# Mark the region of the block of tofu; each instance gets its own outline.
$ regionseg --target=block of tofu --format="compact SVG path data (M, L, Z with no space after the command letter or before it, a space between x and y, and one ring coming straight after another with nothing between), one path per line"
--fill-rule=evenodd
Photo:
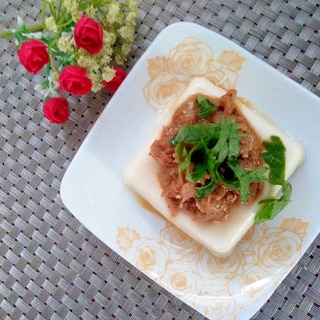
M226 93L224 90L214 85L204 78L196 78L192 80L187 88L172 106L165 111L161 119L155 126L154 131L150 133L148 140L141 150L129 163L124 172L124 180L127 186L131 188L148 202L167 219L195 240L210 250L215 256L222 257L230 255L237 244L246 233L252 226L254 222L254 217L260 205L258 203L261 199L276 196L279 188L266 183L262 193L256 201L251 205L240 205L232 209L230 220L225 221L218 223L198 223L193 221L190 216L185 210L181 209L174 218L169 211L165 198L161 197L162 189L157 178L158 164L149 154L150 146L155 139L160 136L163 125L168 124L175 110L185 101L191 96L198 95L204 95L210 97L219 97ZM269 139L271 135L279 136L286 148L286 171L285 176L287 180L304 160L304 150L302 146L269 121L257 111L238 101L237 106L238 110L245 116L250 125L263 140Z

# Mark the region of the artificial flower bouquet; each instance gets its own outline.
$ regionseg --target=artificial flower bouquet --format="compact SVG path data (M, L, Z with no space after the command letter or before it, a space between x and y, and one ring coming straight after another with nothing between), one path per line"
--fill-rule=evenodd
M97 92L104 88L114 93L126 76L126 71L119 66L124 64L129 53L134 37L136 17L138 13L138 8L136 0L57 0L44 0L42 8L42 20L39 24L27 27L22 20L18 17L18 29L2 33L2 36L14 35L18 48L18 58L27 71L36 74L42 69L46 69L45 78L43 82L36 85L35 89L41 92L44 96L45 101L43 107L44 116L51 122L62 124L69 118L69 111L68 100L61 95L68 94L83 95L91 92ZM46 17L47 12L51 14Z

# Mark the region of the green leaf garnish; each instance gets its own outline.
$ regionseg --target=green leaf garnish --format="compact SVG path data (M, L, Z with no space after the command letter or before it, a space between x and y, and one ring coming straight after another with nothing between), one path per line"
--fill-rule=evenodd
M255 216L254 223L257 224L264 222L268 220L271 220L281 211L291 202L292 186L289 182L285 182L282 186L282 194L280 198L276 199L266 199L259 202L264 206L259 210Z
M262 153L262 156L268 165L270 169L268 182L273 185L278 185L282 187L282 194L280 198L275 198L265 199L259 202L263 205L257 213L254 220L255 224L258 224L272 219L290 203L291 199L292 189L292 185L285 180L285 147L282 142L280 138L276 136L271 136L269 141L264 141L263 144L266 150L266 151Z
M200 109L198 113L199 116L205 118L209 117L216 109L216 106L209 101L206 97L197 97L196 100L200 107Z
M228 164L233 171L239 183L240 195L240 202L243 204L249 198L250 194L250 184L254 182L259 182L266 181L265 172L266 174L267 169L266 167L262 167L247 171L244 170L241 166L239 162L240 161L228 161Z
M196 192L195 197L196 199L200 199L204 198L208 196L215 190L218 185L218 181L215 179L213 179L211 178L210 182L203 186L199 187L196 188Z
M217 138L219 134L220 126L219 124L209 123L205 123L203 124L193 124L184 126L180 129L176 135L170 142L172 145L176 145L179 143L194 143L194 144L206 139L212 139L215 137Z
M264 141L263 144L265 151L261 155L268 167L261 167L251 170L244 170L240 164L239 160L240 154L240 139L243 134L239 130L240 124L235 122L230 118L225 119L223 116L220 123L200 123L187 125L182 127L170 142L175 148L179 163L179 170L185 172L186 180L195 183L195 198L199 200L211 194L221 182L224 185L240 192L240 201L242 204L246 202L250 195L250 184L267 181L272 185L278 185L282 187L282 194L280 198L276 199L265 199L259 202L262 206L255 216L255 224L273 219L277 214L285 208L290 201L292 190L292 185L285 180L285 147L279 137L275 136L271 136L269 141ZM217 108L207 99L203 97L198 97L197 101L200 106L199 116L206 117L210 116Z
M240 190L241 200L243 204L248 198L250 194L249 188L251 183L265 181L265 176L266 168L260 168L250 171L246 171L241 167L239 162L240 148L240 139L242 135L239 131L240 124L232 121L232 119L222 117L219 124L206 123L204 124L193 124L182 127L170 143L176 146L176 151L179 161L179 170L185 170L187 180L194 183L199 183L204 177L207 180L202 182L201 186L195 186L195 197L200 200L213 192L220 182L237 190ZM229 178L226 178L222 171L229 170Z
M274 185L282 185L285 181L285 147L281 140L278 136L271 136L269 141L263 141L263 145L266 151L264 151L261 155L270 168L269 178L269 182Z

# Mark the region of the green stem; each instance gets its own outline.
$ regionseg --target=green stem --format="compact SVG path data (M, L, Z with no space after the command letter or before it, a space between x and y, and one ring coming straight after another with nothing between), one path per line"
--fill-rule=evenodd
M42 31L44 29L44 25L42 23L40 24L34 25L27 28L28 31L31 32L35 32Z
M63 23L64 24L59 24L59 29L63 28L71 24L72 22L73 24L73 20L70 20Z
M51 63L47 64L46 69L46 78L48 83L49 83L50 69L51 65L50 67L50 64Z
M1 37L7 37L13 35L13 31L11 30L3 32L1 34L0 33Z
M49 47L48 49L48 53L50 57L50 62L49 64L52 70L56 73L57 73L57 72L56 65L55 67L53 60L54 62L54 58L52 54L52 48L55 43L53 42L52 42Z
M58 12L57 17L59 21L62 16L63 18L63 14L61 14L62 3L60 0L59 3L57 11Z
M60 10L59 20L62 19L64 19L67 14L67 10L64 8L61 12Z
M44 28L43 24L41 23L42 24L38 24L28 27L26 27L26 30L31 33L34 32L42 31ZM12 36L16 30L11 30L3 32L0 35L2 36L0 37L5 37Z
M57 24L58 20L55 9L53 3L49 3L49 5L50 11L53 17Z
M46 6L47 2L45 0L42 5L41 12L41 19L43 24L45 24L45 16Z
M57 73L57 70L53 62L54 60L54 58L52 54L52 49L56 44L56 43L60 37L61 34L63 30L63 27L68 23L66 22L65 24L61 25L59 23L59 29L49 46L48 52L50 57L50 65L53 71Z

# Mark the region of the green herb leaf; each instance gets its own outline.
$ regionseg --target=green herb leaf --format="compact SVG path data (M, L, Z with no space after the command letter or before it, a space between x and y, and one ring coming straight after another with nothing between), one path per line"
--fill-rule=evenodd
M228 163L229 167L233 170L234 174L237 179L239 184L240 194L240 202L244 204L249 197L250 195L250 184L256 182L261 182L266 181L266 177L265 176L267 169L266 167L262 167L247 171L243 169L238 161L228 161Z
M274 185L282 185L285 181L285 147L281 140L278 136L271 136L269 141L264 141L263 146L265 147L266 151L261 154L261 155L270 168L269 182Z
M262 156L268 165L270 169L269 177L268 182L273 185L278 185L282 187L282 195L279 199L274 198L262 200L260 203L263 204L262 208L258 211L255 217L255 225L272 219L289 204L291 200L292 187L290 183L285 180L285 152L286 150L280 138L276 136L271 136L269 141L264 141L263 144L266 149L266 151L262 153Z
M197 143L203 140L212 139L217 138L219 134L220 126L219 124L210 123L206 123L204 124L195 124L187 125L181 128L174 138L170 141L171 145L175 145L179 143Z
M218 180L213 178L211 178L210 182L203 186L195 188L196 192L195 194L195 198L199 200L200 199L204 198L208 196L215 190L218 185Z
M193 167L192 174L190 174L190 178L188 180L192 182L197 182L204 178L206 176L207 172L206 158L207 158L206 150L207 149L203 148L197 152L193 153L190 160L191 160L194 165Z
M228 141L228 160L234 161L235 160L239 158L240 154L240 138L245 135L239 132L240 124L238 123L234 123L230 128L229 136Z
M187 158L188 154L186 148L182 143L178 143L175 148L175 151L178 157L179 166L179 170L186 170L188 167Z
M291 202L292 186L289 182L285 182L282 186L282 196L278 199L266 199L259 202L262 204L264 204L262 208L257 212L255 216L254 223L257 224L264 222L268 220L271 220L280 212Z
M196 100L200 107L200 109L198 113L199 116L205 118L209 117L216 109L216 106L209 101L206 97L197 97Z
M221 163L227 158L229 150L228 146L229 142L231 128L234 126L238 127L236 123L232 122L231 118L226 119L223 117L221 117L220 128L220 132L218 140L215 146L212 148L211 153L213 156L216 155L218 162Z
M197 182L203 178L206 174L207 173L206 166L207 151L206 144L202 141L201 141L193 147L189 152L187 156L187 160L186 179L191 182Z

